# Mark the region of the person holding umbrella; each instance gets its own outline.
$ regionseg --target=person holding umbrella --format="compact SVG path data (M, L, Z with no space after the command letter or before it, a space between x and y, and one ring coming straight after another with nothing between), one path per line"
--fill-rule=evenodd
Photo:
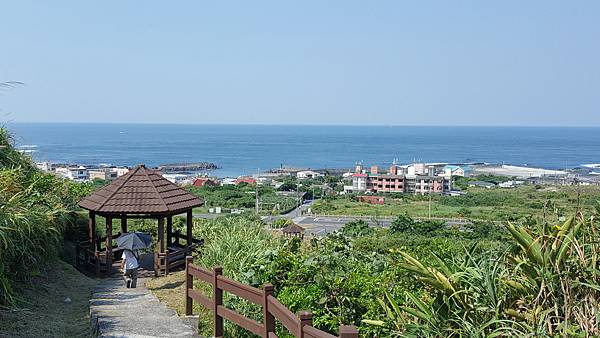
M134 233L125 233L117 238L118 249L123 249L121 268L124 272L124 276L127 288L136 288L138 271L139 265L138 261L139 255L138 250L148 248L152 242L151 236L148 234L136 232Z

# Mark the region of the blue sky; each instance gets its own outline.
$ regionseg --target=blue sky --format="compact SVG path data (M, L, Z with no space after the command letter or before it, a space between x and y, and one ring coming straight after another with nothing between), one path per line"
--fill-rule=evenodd
M197 123L459 125L600 125L600 1L590 1L321 1L101 1L18 1L0 2L0 81L20 81L26 84L0 92L0 116L6 121Z

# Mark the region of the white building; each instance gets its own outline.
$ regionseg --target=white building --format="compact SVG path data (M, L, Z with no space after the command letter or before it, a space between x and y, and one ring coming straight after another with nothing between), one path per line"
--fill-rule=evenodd
M49 162L37 162L36 165L37 168L45 172L49 172L52 171L53 167L53 165Z
M316 178L317 177L323 176L322 174L309 170L305 170L307 171L298 171L296 175L298 179Z
M524 181L516 180L510 180L510 181L499 183L498 186L502 188L514 188L516 187L524 184Z
M443 175L448 177L453 176L459 176L464 177L465 175L465 171L462 167L454 165L447 165L442 169L444 170L444 174Z
M234 178L224 178L222 181L222 185L234 185L236 181L236 179Z
M367 190L367 186L368 174L364 173L354 173L353 175L353 179L352 183L354 183L350 186L344 186L344 191L347 192L363 192Z
M101 169L89 170L89 179L91 180L98 179L112 181L116 179L118 177L117 172L109 168L105 169Z
M123 167L118 167L116 168L111 168L111 170L115 171L118 178L128 173L129 172L129 168Z
M171 182L175 184L181 184L185 183L189 179L188 175L180 174L162 174L163 177Z
M89 178L89 171L85 167L81 166L77 167L71 167L67 168L63 167L59 168L56 168L56 173L68 179L79 182L87 181Z

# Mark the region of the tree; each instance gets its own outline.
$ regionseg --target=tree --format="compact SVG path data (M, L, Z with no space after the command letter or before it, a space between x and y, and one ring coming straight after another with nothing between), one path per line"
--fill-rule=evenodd
M390 232L395 233L405 232L409 232L414 231L416 221L405 213L398 216L392 223L390 227Z

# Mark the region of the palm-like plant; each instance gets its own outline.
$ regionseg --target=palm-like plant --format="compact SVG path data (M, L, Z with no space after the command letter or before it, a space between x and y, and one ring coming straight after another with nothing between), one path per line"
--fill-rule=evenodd
M595 335L599 334L598 323L599 310L597 305L600 295L600 277L598 269L599 250L597 225L593 216L586 220L580 212L576 217L571 217L563 224L548 228L542 224L532 231L509 223L507 227L518 245L519 250L508 258L515 270L514 277L503 281L511 291L509 300L510 308L506 313L514 317L526 320L536 331L551 334L571 334L574 329Z
M395 334L406 336L419 336L480 337L518 335L549 336L600 335L598 319L600 315L598 304L600 297L598 226L594 216L586 220L581 213L562 224L550 227L542 222L533 227L519 226L510 223L506 226L515 242L514 251L494 258L474 254L476 247L465 251L464 257L454 258L448 262L438 257L433 264L426 264L403 252L399 252L402 259L399 267L410 272L425 286L429 296L422 299L410 294L406 294L406 306L399 306L387 293L379 302L386 311L387 321L364 321L374 325L387 325Z

